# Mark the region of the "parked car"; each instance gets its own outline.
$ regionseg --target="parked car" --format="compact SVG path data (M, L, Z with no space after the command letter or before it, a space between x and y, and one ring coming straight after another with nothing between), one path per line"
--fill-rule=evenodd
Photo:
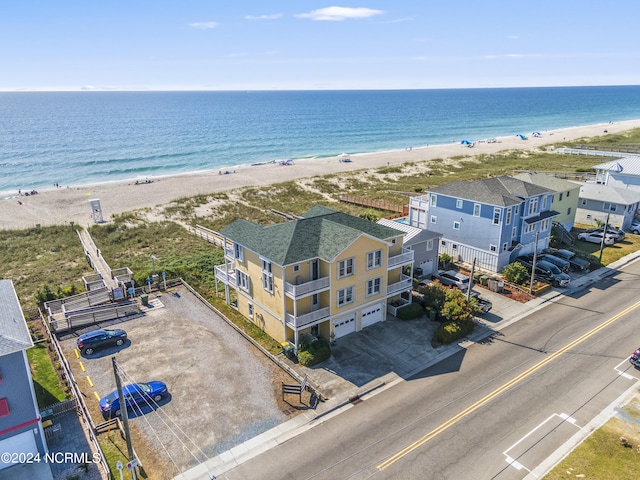
M444 271L440 270L434 278L440 281L444 286L450 286L458 288L463 291L466 291L469 287L470 281L469 277L453 270Z
M127 334L124 330L120 329L109 330L105 329L99 329L80 335L77 341L77 349L84 355L91 355L96 350L112 346L119 346L123 345L127 338Z
M471 294L470 294L473 299L474 297L480 310L482 314L487 313L492 309L492 302L488 300L481 297L479 293L473 290L472 289Z
M166 384L160 381L152 381L145 383L128 384L122 388L126 406L129 410L137 406L154 405L168 395L168 390ZM108 395L100 399L100 410L105 418L113 418L121 415L121 407L117 389Z
M607 234L613 236L615 241L618 242L623 241L625 237L625 232L619 229L617 229L609 227L608 229L607 227ZM600 228L587 230L586 234L587 233L603 233L604 231L604 227Z
M578 235L578 239L591 243L600 244L603 242L603 234L598 232L583 232ZM604 236L604 245L608 246L612 246L615 242L615 238L611 235L608 234Z
M563 273L567 273L571 270L570 262L562 258L556 256L549 253L538 254L537 260L544 260L557 266Z
M553 251L552 250L552 254L557 257L562 258L568 261L574 270L582 271L586 271L590 269L590 262L577 256L575 253L565 249L561 249Z
M544 260L541 260L536 263L536 269L535 276L551 282L553 286L562 287L568 287L570 282L570 276L562 272L557 266Z
M557 266L544 260L540 260L536 262L535 273L535 277L548 282L555 286L561 287L565 287L569 286L570 278L567 274L562 272ZM528 256L520 256L515 259L526 267L530 274L533 266L532 257Z
M629 230L630 232L637 235L640 234L640 221L635 221L630 225Z
M640 347L634 351L631 355L629 359L630 363L637 367L640 367Z

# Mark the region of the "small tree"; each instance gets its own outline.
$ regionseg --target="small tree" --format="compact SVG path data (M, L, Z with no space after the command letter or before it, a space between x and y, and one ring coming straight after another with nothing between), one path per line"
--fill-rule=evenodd
M526 284L530 277L530 276L525 266L518 262L515 262L508 265L503 269L502 274L506 280L512 283L520 285Z
M452 258L449 254L445 253L441 253L439 257L440 264L441 264L443 268L448 268L448 267L452 260Z
M472 318L474 310L472 305L468 304L464 293L459 290L451 288L453 289L447 289L445 297L445 301L441 311L442 317L448 322L454 322L460 324L470 320Z
M440 312L445 302L445 297L448 289L439 282L435 281L424 286L419 288L418 292L423 295L424 303L425 308Z

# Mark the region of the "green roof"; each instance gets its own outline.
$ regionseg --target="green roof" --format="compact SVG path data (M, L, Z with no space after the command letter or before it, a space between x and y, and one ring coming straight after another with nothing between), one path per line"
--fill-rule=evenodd
M305 213L301 219L268 226L264 226L243 220L237 220L219 232L227 238L249 249L279 265L288 265L315 258L331 262L363 233L379 239L384 240L403 234L401 231L346 214L325 207L317 206Z

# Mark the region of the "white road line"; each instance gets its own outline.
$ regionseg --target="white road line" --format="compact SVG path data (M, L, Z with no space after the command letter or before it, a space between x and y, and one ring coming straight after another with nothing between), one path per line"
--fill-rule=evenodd
M626 359L624 360L614 367L614 372L615 370L618 374L618 375L630 380L640 380L640 378L630 374L622 370L622 366L627 364L628 363L628 359Z

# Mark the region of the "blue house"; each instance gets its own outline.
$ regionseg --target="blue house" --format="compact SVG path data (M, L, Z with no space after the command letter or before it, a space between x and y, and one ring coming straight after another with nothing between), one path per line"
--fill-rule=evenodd
M454 182L429 189L427 195L412 198L409 207L409 221L411 225L418 226L442 234L439 251L450 255L454 261L470 264L476 259L476 266L488 271L499 272L519 255L532 253L535 249L539 251L549 246L552 218L559 214L551 209L554 191L540 186L507 176L501 176L470 182Z
M25 350L33 346L32 340L14 288L11 280L0 279L0 452L9 452L18 455L27 455L31 458L38 453L43 458L47 450L42 424L35 396L34 387ZM0 462L0 478L33 478L44 479L53 478L49 465L45 462L19 463L3 458Z

